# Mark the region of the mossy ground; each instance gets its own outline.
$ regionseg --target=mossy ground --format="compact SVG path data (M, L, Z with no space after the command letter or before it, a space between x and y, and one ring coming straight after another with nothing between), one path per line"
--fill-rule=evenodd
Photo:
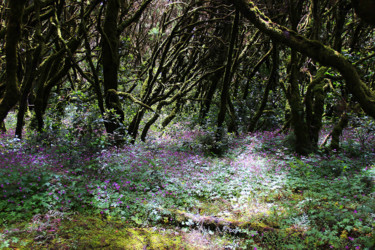
M108 219L100 216L80 215L75 215L68 218L64 218L57 222L53 219L49 220L35 220L31 223L24 223L14 224L11 229L0 228L0 234L7 234L7 246L0 249L130 249L199 249L210 249L213 245L220 249L228 242L224 239L219 239L215 236L202 233L202 230L191 230L187 231L172 226L160 227L148 227L144 228L136 227L126 221Z

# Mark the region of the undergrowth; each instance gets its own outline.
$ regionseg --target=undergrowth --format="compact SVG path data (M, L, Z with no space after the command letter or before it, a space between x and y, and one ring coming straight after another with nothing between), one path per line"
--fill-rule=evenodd
M364 141L363 135L353 130L345 132L343 149L329 156L323 152L303 158L291 154L285 144L285 136L272 132L259 132L238 137L228 136L226 152L220 157L207 154L205 141L210 136L200 129L187 130L182 124L175 123L174 129L161 133L151 130L151 141L118 148L107 144L105 137L86 137L84 141L66 131L47 131L42 134L27 134L22 141L11 138L12 131L2 135L0 142L0 216L2 225L0 231L0 248L41 248L52 246L58 248L83 246L85 239L83 233L99 235L95 247L114 247L123 245L110 245L114 238L106 234L115 230L120 234L142 238L145 245L152 246L150 238L156 231L169 231L161 237L173 239L176 243L164 242L166 248L186 248L198 244L196 248L235 249L328 249L372 249L375 245L375 232L374 145ZM221 227L205 223L213 218L225 221L228 226ZM176 216L177 212L196 215L197 220ZM194 241L206 242L202 246ZM139 230L132 233L128 230Z

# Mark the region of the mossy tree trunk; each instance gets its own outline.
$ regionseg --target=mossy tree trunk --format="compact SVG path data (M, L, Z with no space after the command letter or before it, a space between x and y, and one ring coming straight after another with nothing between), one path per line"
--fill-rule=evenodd
M335 126L332 131L331 136L331 142L329 148L333 150L333 149L338 150L340 147L340 137L344 128L348 125L349 119L349 117L347 113L345 111L341 116L339 121Z
M312 14L312 21L311 26L312 28L310 37L313 39L318 39L320 35L321 23L321 19L320 14L321 16L320 10L321 4L321 0L312 0L310 10Z
M132 143L134 143L137 137L140 124L141 121L146 112L146 109L142 108L141 108L137 111L136 115L133 118L130 124L129 125L128 129L128 133L132 138Z
M328 69L327 67L321 67L317 72L314 79L310 83L308 86L305 97L306 115L306 119L307 125L309 129L309 133L311 141L314 147L318 147L319 133L322 126L322 119L324 111L324 102L325 98L324 87L325 83L324 82L324 76Z
M290 69L289 80L289 86L287 90L287 97L291 110L291 126L292 126L296 141L295 142L295 151L300 154L305 155L309 154L313 150L312 146L311 141L309 137L308 128L305 119L305 113L303 104L301 98L298 81L298 76L299 70L297 66L297 52L294 50L292 50Z
M104 21L103 28L99 27L102 38L102 56L104 96L105 100L107 115L106 120L104 123L107 133L113 134L118 131L114 139L118 142L122 141L121 137L125 132L125 128L123 128L124 114L118 94L118 74L120 59L119 51L120 35L124 30L132 24L138 21L140 17L152 0L147 0L142 3L134 14L120 23L119 21L120 9L124 6L121 0L109 0L106 2L107 6ZM140 121L142 118L145 110L141 109L137 114L130 125L129 134L137 133L131 129L138 129ZM95 78L94 86L98 99L102 96L98 80ZM123 8L126 12L121 14L121 17L125 17L129 9ZM103 103L99 99L99 104L102 110ZM89 49L89 44L85 46ZM95 68L92 65L91 68Z
M4 133L5 131L6 133L6 128L5 123L3 120L1 123L0 121L0 132Z
M5 92L3 97L0 101L0 123L4 126L3 122L11 108L15 106L19 100L20 96L20 87L19 80L17 76L17 51L18 43L21 37L21 24L26 0L8 0L9 13L7 25L6 40L5 50L6 54L6 83Z
M181 101L177 101L177 104L176 102L175 106L172 111L162 122L162 124L161 122L163 128L167 127L171 121L175 118L178 113L180 109L182 104Z
M84 26L84 42L85 50L87 61L92 73L93 78L91 82L92 85L97 98L99 109L103 117L105 115L104 100L102 91L99 78L98 66L95 66L93 60L92 51L90 43L90 38L87 30Z
M26 62L26 72L22 84L22 99L20 105L20 110L18 117L17 134L22 134L23 117L27 107L27 99L35 94L34 105L35 117L32 121L31 126L37 127L38 131L43 131L44 123L43 117L45 113L51 93L54 87L59 86L67 76L72 66L76 64L73 56L75 52L80 46L84 32L83 26L86 25L86 21L99 2L93 2L86 7L81 8L82 13L80 21L76 15L77 25L72 25L74 18L68 22L64 23L66 13L64 7L65 6L62 0L57 6L51 1L43 1L37 0L30 7L25 9L25 13L29 13L34 19L28 20L37 26L28 34L33 34L32 43L36 47L26 53L33 53L32 59L30 59L30 63ZM31 15L31 10L36 12Z
M220 39L221 42L216 42L211 45L209 49L210 57L211 58L207 64L210 65L210 69L220 69L210 76L202 87L201 97L203 101L201 105L199 117L202 125L206 122L206 117L210 110L214 100L215 100L215 92L220 91L222 80L225 74L225 70L224 66L227 59L228 45L230 38L231 27L230 22L231 15L229 14L227 9L220 7L216 9L217 14L213 12L209 18L222 18L224 21L217 23L214 28L213 35L214 36ZM223 2L226 3L229 1L221 1L216 0L214 1L210 1L210 7L214 9Z
M375 94L361 79L357 71L356 67L337 51L315 40L311 40L298 34L294 31L273 22L262 12L257 8L253 1L237 0L230 0L242 14L259 29L264 33L270 36L272 39L292 48L326 66L334 68L339 71L345 80L347 89L356 99L360 104L365 113L375 119Z
M284 103L284 119L282 128L280 129L278 133L282 133L286 134L290 130L291 124L291 109L288 101L287 98L285 98ZM285 96L287 95L287 91L283 81L279 81L279 84Z
M25 77L23 81L22 91L17 118L16 130L15 134L18 138L22 139L22 134L24 123L24 116L27 111L28 107L28 98L30 93L32 89L32 85L35 77L38 63L40 61L40 57L43 50L44 44L43 40L39 38L42 38L41 32L41 28L40 12L41 4L40 0L35 0L34 3L36 15L37 23L35 34L36 39L38 40L39 44L34 51L31 57L27 62L26 68Z
M104 83L103 81L104 88L105 100L107 111L113 110L113 113L109 112L105 126L108 133L112 134L120 127L124 119L124 114L121 108L118 97L116 93L118 89L119 50L118 18L120 9L120 0L108 0L105 16L104 26L102 32L102 60ZM113 91L108 91L112 89Z
M230 133L234 133L237 135L239 135L237 120L238 122L238 119L235 108L231 99L229 95L228 97L227 103L228 105L228 110L230 118L230 120L227 126L228 128L228 132Z
M26 111L27 113L28 105L28 98L30 93L32 89L32 86L35 75L37 64L38 61L42 50L42 45L39 45L34 52L31 61L31 63L27 65L26 75L24 81L24 86L22 87L22 91L17 118L16 130L15 134L18 138L22 139L22 134L24 123L24 118Z
M61 82L68 73L71 68L71 62L69 58L65 59L65 60L62 66L60 61L58 60L62 58L62 54L60 58L60 56L54 59L51 63L53 64L52 67L48 66L44 68L44 72L42 73L37 85L38 85L37 90L35 101L35 116L37 123L37 131L42 132L44 125L44 121L43 117L47 109L48 103L52 89L56 86L61 83ZM71 51L75 51L78 47L80 42L76 39L72 45Z
M305 118L305 112L300 91L300 73L299 66L300 58L299 58L296 50L292 47L289 68L289 85L286 92L286 96L288 100L291 110L291 124L295 138L295 151L299 154L306 155L312 152L313 150L312 144L309 135L308 131L308 127ZM289 16L290 16L292 28L293 30L297 30L297 25L298 25L301 13L293 11L291 7L296 5L296 8L300 10L301 8L302 1L298 1L290 0L289 2L290 12Z

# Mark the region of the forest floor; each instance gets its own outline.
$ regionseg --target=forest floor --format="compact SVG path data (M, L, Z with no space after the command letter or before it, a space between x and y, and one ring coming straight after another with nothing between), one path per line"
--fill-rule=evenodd
M375 245L375 158L373 134L365 134L352 128L346 130L342 138L342 150L329 154L322 152L306 157L298 157L292 154L289 146L292 142L292 137L271 132L261 132L235 137L228 135L226 142L222 144L223 153L220 157L209 154L211 139L210 134L199 129L174 124L169 131L164 133L152 132L148 142L120 147L107 147L99 136L77 138L64 131L35 136L29 135L22 141L12 138L13 131L3 134L0 140L0 249L89 249L93 248L106 249L328 249L372 249Z

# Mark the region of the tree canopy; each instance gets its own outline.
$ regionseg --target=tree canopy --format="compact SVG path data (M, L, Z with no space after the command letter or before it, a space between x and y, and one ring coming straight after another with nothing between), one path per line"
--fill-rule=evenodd
M122 143L125 137L146 140L149 129L154 125L165 127L176 117L190 115L199 124L214 128L216 142L220 142L226 131L238 133L279 126L285 131L290 127L296 137L295 150L302 155L316 150L322 121L332 114L340 119L332 133L331 148L338 148L340 132L350 117L361 117L365 115L375 118L374 69L374 22L368 11L375 1L359 1L289 0L284 5L275 1L215 0L169 1L121 1L117 0L99 1L19 0L2 2L0 39L3 67L0 85L0 120L2 124L8 113L16 107L18 116L15 135L21 139L26 115L31 117L30 126L41 132L46 128L46 118L57 127L67 107L84 108L95 114L115 143Z

